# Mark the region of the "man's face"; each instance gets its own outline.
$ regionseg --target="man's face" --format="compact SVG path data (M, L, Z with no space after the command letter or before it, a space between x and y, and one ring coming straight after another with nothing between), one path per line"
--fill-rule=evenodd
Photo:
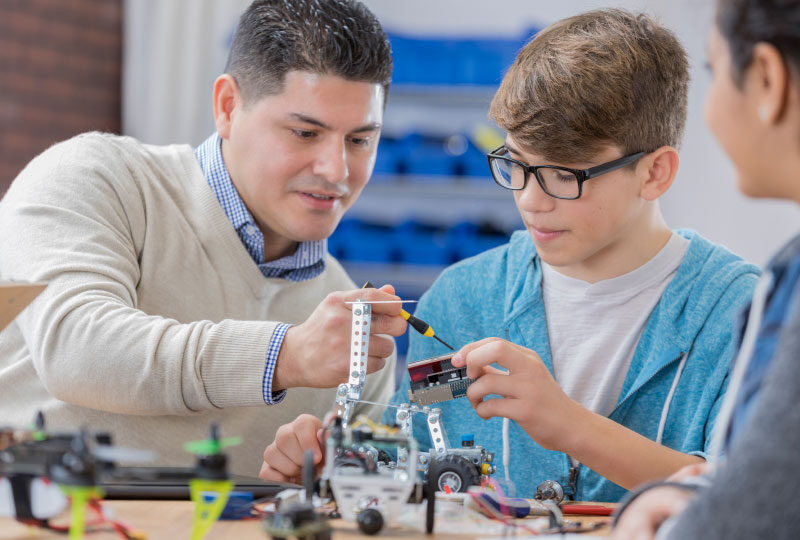
M283 91L244 106L239 95L232 106L227 129L220 130L219 113L217 123L222 139L223 155L234 185L264 234L266 245L290 246L295 242L321 240L331 235L343 214L354 202L369 179L374 165L382 121L384 93L380 84L350 81L337 76L291 71L286 76Z
M515 201L524 223L532 238L538 253L544 261L570 275L578 276L592 273L617 251L642 215L646 203L640 196L640 182L629 166L588 180L584 183L581 198L573 200L560 200L547 195L541 188L532 173L524 190L514 191ZM623 152L616 148L609 148L599 154L590 162L566 163L553 163L545 160L540 156L526 152L509 136L506 143L512 157L530 165L558 165L582 170L621 157Z

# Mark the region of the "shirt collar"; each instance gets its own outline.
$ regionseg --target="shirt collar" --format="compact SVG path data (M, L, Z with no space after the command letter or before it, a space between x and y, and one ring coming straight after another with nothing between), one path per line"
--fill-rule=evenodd
M195 155L208 183L251 257L266 277L281 277L294 281L300 281L315 277L324 271L327 248L327 240L304 242L299 243L297 250L291 255L272 261L264 263L264 238L253 217L233 184L223 159L221 148L221 137L215 132L195 149Z

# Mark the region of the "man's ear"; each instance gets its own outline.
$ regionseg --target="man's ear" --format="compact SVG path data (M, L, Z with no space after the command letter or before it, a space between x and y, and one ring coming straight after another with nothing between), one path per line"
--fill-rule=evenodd
M235 80L231 75L226 73L219 76L215 81L213 88L213 110L216 130L222 139L228 139L231 127L232 119L238 109L242 106L242 102L238 87Z
M679 156L677 150L670 146L663 146L647 154L640 159L636 166L636 175L644 180L641 185L640 196L644 199L650 201L656 200L668 190L676 177L679 165Z

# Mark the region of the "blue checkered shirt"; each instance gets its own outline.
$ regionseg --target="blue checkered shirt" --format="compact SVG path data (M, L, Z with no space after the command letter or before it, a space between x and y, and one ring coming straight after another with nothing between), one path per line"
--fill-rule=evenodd
M268 278L280 278L292 281L304 281L320 275L325 269L326 241L310 242L300 242L294 254L272 261L264 262L264 236L235 188L225 165L222 155L220 137L215 132L195 149L195 155L204 174L211 188L246 249L264 276ZM270 405L278 403L285 397L286 391L272 392L272 382L277 359L283 339L290 325L281 322L275 329L268 349L262 385L263 396L266 404Z

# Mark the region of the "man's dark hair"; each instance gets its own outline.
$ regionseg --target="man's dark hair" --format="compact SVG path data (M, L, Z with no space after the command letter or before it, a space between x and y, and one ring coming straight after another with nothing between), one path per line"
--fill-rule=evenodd
M772 44L780 52L788 66L792 68L796 75L800 75L800 7L797 0L719 0L717 8L716 25L728 44L732 63L734 80L741 85L743 74L752 61L753 47L760 42Z
M387 37L376 17L362 4L356 0L255 0L242 15L234 35L225 71L235 79L245 104L253 103L265 95L273 95L282 92L287 72L295 70L342 77L347 80L380 84L384 90L384 100L389 88L392 70L391 48Z

